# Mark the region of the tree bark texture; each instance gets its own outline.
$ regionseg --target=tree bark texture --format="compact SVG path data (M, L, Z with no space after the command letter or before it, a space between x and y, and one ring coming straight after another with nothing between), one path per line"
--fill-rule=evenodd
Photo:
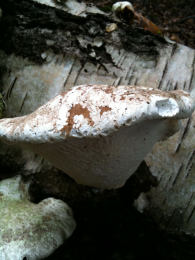
M0 20L0 84L6 105L5 117L11 117L24 115L33 111L59 93L67 90L76 85L85 84L134 85L140 85L167 90L182 89L190 92L195 86L195 50L173 42L169 42L162 38L134 26L123 23L112 16L93 9L93 13L82 4L82 13L73 9L68 13L68 7L56 4L52 1L46 1L46 5L38 3L45 1L22 0L0 0L0 6L2 13ZM195 235L195 135L194 131L195 123L195 113L190 119L182 120L181 125L181 130L168 140L156 144L152 151L145 160L153 175L157 177L159 184L145 195L148 201L145 211L166 229ZM5 165L10 168L10 171L31 173L35 173L50 167L42 158L6 145L1 143L0 152L0 159L2 170ZM109 30L114 26L115 30Z

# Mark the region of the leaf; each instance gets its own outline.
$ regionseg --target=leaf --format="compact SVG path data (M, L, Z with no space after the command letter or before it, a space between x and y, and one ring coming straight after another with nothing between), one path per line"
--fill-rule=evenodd
M163 35L163 33L161 29L151 21L145 17L140 14L136 12L134 12L134 17L140 24L142 28L143 26L144 30L147 30L153 33L154 34Z

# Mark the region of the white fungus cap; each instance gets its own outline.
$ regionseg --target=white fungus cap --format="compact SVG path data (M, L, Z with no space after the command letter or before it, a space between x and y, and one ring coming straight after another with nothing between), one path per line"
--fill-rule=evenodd
M100 188L107 189L116 188L122 186L128 178L137 168L145 156L151 149L155 142L164 138L168 135L174 133L175 129L171 129L175 123L175 119L179 119L189 117L193 111L194 107L194 103L189 94L181 90L166 92L152 88L129 86L87 85L82 85L73 88L69 91L59 95L29 115L11 119L4 119L0 120L0 137L5 140L11 142L18 142L32 149L50 161L53 165L62 170L75 179L79 183Z
M133 12L134 12L134 8L132 4L128 1L118 1L120 2L115 2L117 3L113 4L112 9L112 11L116 12L120 12L124 10L126 8L132 11Z

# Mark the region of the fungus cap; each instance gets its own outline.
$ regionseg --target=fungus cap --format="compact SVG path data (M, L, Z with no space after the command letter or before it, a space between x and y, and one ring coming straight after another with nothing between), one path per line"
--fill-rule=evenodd
M134 8L132 4L128 1L118 1L120 2L115 2L117 3L113 4L112 9L114 12L120 12L124 10L126 8L133 12L134 12Z
M176 129L172 129L178 119L189 117L193 111L194 107L193 101L188 93L180 90L167 92L151 88L130 86L86 85L82 85L73 88L69 91L59 95L29 115L11 119L4 119L0 120L0 137L5 140L11 142L16 142L26 146L38 153L50 161L53 165L62 170L75 179L79 183L101 188L116 188L122 186L128 178L137 168L145 156L151 149L154 143L173 133Z

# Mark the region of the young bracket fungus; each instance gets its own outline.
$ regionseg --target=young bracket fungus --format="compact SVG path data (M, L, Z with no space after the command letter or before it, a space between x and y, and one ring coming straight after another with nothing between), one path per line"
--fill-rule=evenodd
M112 9L112 11L117 12L121 12L125 10L125 8L126 8L132 12L134 13L135 11L133 5L132 6L131 2L127 1L118 1L120 2L115 2L117 3L113 4Z
M71 235L75 228L75 222L72 215L72 211L67 204L60 200L51 198L45 199L38 204L31 203L28 199L28 186L23 183L20 176L17 176L13 178L4 180L0 182L0 260L33 260L42 259L48 256L56 249Z
M145 87L96 85L83 85L72 88L71 90L56 97L32 113L26 116L10 119L0 119L0 139L12 143L18 143L31 149L50 161L53 165L62 170L76 180L78 183L104 189L108 189L117 188L123 186L126 181L135 171L145 156L151 149L154 143L174 133L177 129L177 120L183 118L189 117L193 111L194 107L193 101L188 93L180 90L167 92Z

